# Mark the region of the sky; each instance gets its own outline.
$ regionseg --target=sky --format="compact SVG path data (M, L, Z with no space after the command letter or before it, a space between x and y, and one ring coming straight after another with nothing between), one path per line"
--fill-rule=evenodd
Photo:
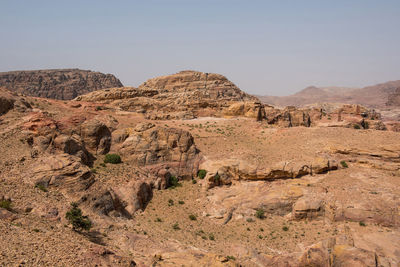
M261 95L286 95L294 93L308 86L334 86L361 87L391 80L400 80L400 0L278 0L274 1L262 0L173 0L119 1L87 0L83 1L0 0L0 71L63 68L75 68L88 69L116 75L124 85L137 86L151 77L176 73L182 70L194 70L223 74L246 92Z

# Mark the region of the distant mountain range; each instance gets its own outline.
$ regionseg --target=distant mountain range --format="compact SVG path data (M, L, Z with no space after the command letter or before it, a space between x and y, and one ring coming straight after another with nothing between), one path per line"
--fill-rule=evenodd
M400 106L400 80L398 80L361 88L335 87L319 87L311 86L304 89L299 92L292 95L279 97L280 96L257 96L263 103L278 106L302 106L317 103L340 103L359 104L375 108L380 108L394 106Z

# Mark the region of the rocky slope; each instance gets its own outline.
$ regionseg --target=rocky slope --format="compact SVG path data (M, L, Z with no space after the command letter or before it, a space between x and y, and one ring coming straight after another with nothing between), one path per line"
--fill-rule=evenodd
M22 71L0 72L0 86L7 88L11 91L31 96L32 96L66 100L75 98L79 95L104 88L117 87L121 87L122 83L114 76L110 74L106 74L84 70L74 69L57 69L55 70L42 70Z
M359 105L327 105L315 107L279 109L253 102L253 98L241 92L222 76L215 75L208 85L210 75L193 72L182 73L150 80L138 88L105 89L82 96L75 101L62 101L23 96L0 89L0 102L7 103L0 116L0 204L0 265L53 266L340 266L397 266L400 261L399 172L400 168L399 151L400 133L393 131L380 131L380 114ZM71 207L71 202L75 203L94 225L90 230L74 230L65 217ZM148 114L168 116L175 113L186 107L196 118L155 119ZM104 163L107 152L120 155L123 162L116 164ZM207 103L206 112L195 103Z

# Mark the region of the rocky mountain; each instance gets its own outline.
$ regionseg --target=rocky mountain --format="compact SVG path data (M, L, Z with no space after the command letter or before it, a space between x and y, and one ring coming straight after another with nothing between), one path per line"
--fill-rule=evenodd
M222 110L235 102L260 102L257 98L242 91L234 84L225 77L219 74L207 73L192 71L183 71L176 74L153 78L143 83L138 88L128 87L99 90L88 94L77 97L76 100L81 101L99 102L110 103L125 111L134 111L144 113L148 118L157 119L190 118L221 113Z
M383 108L389 106L394 106L398 105L395 99L399 96L400 81L392 81L362 88L330 87L320 87L310 86L295 94L281 97L273 96L259 96L259 99L264 103L279 106L302 106L317 103L336 103L359 104L374 108Z
M74 69L57 69L53 70L42 70L22 71L0 72L0 86L4 87L11 91L31 96L59 99L65 100L72 99L82 94L105 88L114 87L121 87L122 83L112 74L105 74L98 72L94 72L86 70Z

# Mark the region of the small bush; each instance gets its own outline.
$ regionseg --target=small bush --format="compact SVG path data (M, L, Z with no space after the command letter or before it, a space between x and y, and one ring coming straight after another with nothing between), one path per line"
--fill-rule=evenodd
M197 175L200 179L204 179L207 173L207 171L203 169L200 169L197 174Z
M155 221L156 222L162 222L162 219L158 217L157 217Z
M210 240L214 241L215 239L215 238L214 234L210 233L212 234L209 234L209 240Z
M37 188L44 192L48 192L48 189L42 184L37 184L36 183L35 188Z
M226 257L228 260L232 260L235 261L237 259L233 256L228 256Z
M0 208L7 209L5 210L11 211L12 207L11 206L11 201L9 200L0 200Z
M118 164L122 162L121 159L121 157L117 154L106 154L105 156L104 163Z
M194 179L192 179L192 184L197 184L197 181Z
M255 221L251 218L247 218L246 221L249 222L253 222Z
M171 199L169 199L168 202L168 206L173 206L174 205L174 201Z
M265 217L265 211L261 208L260 208L256 210L255 217L259 218L260 219L264 219Z
M341 161L340 163L343 168L348 168L348 164L344 161Z
M219 174L217 174L219 173L215 174L214 178L213 176L214 183L219 184L220 184L221 179Z
M171 189L173 189L182 185L179 183L179 179L175 176L171 176L168 181L169 187Z
M181 200L180 201L179 199L178 204L182 205L186 203L185 202Z
M191 214L190 216L189 214L189 219L193 221L197 220L197 217L195 215Z
M180 230L179 224L178 223L174 223L176 224L173 224L172 228L175 230Z
M282 229L284 231L288 231L289 229L287 226L283 226Z
M84 230L88 230L92 227L92 223L89 219L88 216L83 216L81 210L76 203L71 203L71 208L66 214L66 218L73 227L74 230L80 230L80 229Z
M367 225L363 222L361 221L360 220L359 225L364 227L365 226Z
M360 125L356 124L352 127L355 129L361 129Z

